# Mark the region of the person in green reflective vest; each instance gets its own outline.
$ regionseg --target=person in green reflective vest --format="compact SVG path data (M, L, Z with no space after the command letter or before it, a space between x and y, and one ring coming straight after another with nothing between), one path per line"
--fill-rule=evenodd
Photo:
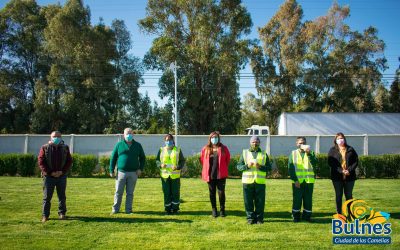
M292 209L292 216L294 222L300 222L300 212L303 203L303 208L302 219L311 222L312 206L312 197L315 180L315 176L313 168L317 165L317 159L314 152L311 150L309 145L306 145L306 137L297 137L296 142L297 149L292 151L288 158L288 165L290 177L292 181L293 200Z
M156 162L157 165L160 169L160 173L164 198L164 204L165 210L167 214L175 214L179 211L180 199L180 181L181 169L184 167L185 161L184 157L180 148L175 146L174 138L171 134L167 134L164 138L164 142L165 146L161 147L157 155Z
M252 136L250 140L250 149L244 149L237 165L237 169L242 172L242 178L244 199L247 221L248 224L263 224L264 220L264 213L266 189L265 185L266 181L266 172L271 170L271 165L267 153L261 150L260 145L260 139L256 136Z

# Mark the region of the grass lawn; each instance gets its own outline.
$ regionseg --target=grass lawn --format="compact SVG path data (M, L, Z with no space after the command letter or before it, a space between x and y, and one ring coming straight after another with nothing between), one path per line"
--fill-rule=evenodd
M331 218L335 210L333 186L329 180L317 180L314 190L313 215L314 223L292 223L290 215L292 198L290 180L267 180L266 219L264 225L247 225L245 217L241 181L237 179L229 179L226 186L227 202L227 217L212 219L207 184L198 179L182 179L181 195L182 201L180 215L164 215L161 183L160 179L139 179L136 187L134 199L134 214L130 215L122 214L110 215L114 191L114 180L103 178L68 178L67 195L68 220L62 221L57 220L57 197L54 193L50 221L41 224L42 183L40 178L0 177L0 249L90 249L97 248L108 249L112 248L127 249L255 249L286 248L290 249L331 248L380 248L400 249L400 180L357 180L354 191L354 197L365 200L371 207L391 213L392 233L392 244L384 246L349 245L339 246L332 245Z

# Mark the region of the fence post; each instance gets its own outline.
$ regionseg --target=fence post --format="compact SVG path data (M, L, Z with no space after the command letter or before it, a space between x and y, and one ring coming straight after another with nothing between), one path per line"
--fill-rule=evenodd
M25 134L24 150L24 154L27 154L28 152L28 146L29 138L29 134Z
M267 142L266 149L268 156L272 155L270 154L271 150L271 148L270 144L271 146L270 141L270 134L268 134L267 136L267 140L266 144Z
M319 154L320 152L320 135L318 134L316 135L316 139L315 150L316 154Z
M367 156L368 156L368 135L366 134L364 134L364 155Z
M70 149L70 153L73 154L74 152L74 135L76 134L70 134L71 138L70 136L70 143L69 147Z

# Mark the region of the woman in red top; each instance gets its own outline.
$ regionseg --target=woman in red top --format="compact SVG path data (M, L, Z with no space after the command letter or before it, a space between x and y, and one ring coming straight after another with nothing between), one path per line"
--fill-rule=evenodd
M228 176L228 167L230 159L230 153L227 147L220 142L220 136L219 132L215 131L209 135L207 146L206 144L201 151L200 160L202 167L202 179L208 183L210 199L212 207L212 217L218 217L216 202L216 191L218 188L218 193L220 204L220 213L221 217L226 217L225 208L225 189L226 179Z

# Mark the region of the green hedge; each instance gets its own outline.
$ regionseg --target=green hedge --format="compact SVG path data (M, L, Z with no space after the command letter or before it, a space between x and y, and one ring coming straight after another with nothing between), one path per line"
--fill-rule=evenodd
M372 156L359 156L360 163L357 171L357 175L362 178L399 178L400 168L400 154ZM37 156L30 154L0 154L0 175L39 176L40 172L37 163ZM73 154L73 164L69 176L85 177L96 176L108 176L110 159L108 156L102 156L99 158L94 155L87 155ZM288 178L288 170L287 166L288 160L287 156L276 156L271 158L273 169L268 175L269 178ZM185 167L182 172L182 177L197 178L201 176L202 167L199 160L199 154L192 156L187 156ZM327 162L327 154L318 154L318 163L314 170L318 178L330 178L330 169ZM155 156L147 156L145 169L142 177L159 177L159 170L156 165ZM232 178L238 178L242 174L235 168L239 159L239 155L234 155L231 159L229 166L229 176Z

